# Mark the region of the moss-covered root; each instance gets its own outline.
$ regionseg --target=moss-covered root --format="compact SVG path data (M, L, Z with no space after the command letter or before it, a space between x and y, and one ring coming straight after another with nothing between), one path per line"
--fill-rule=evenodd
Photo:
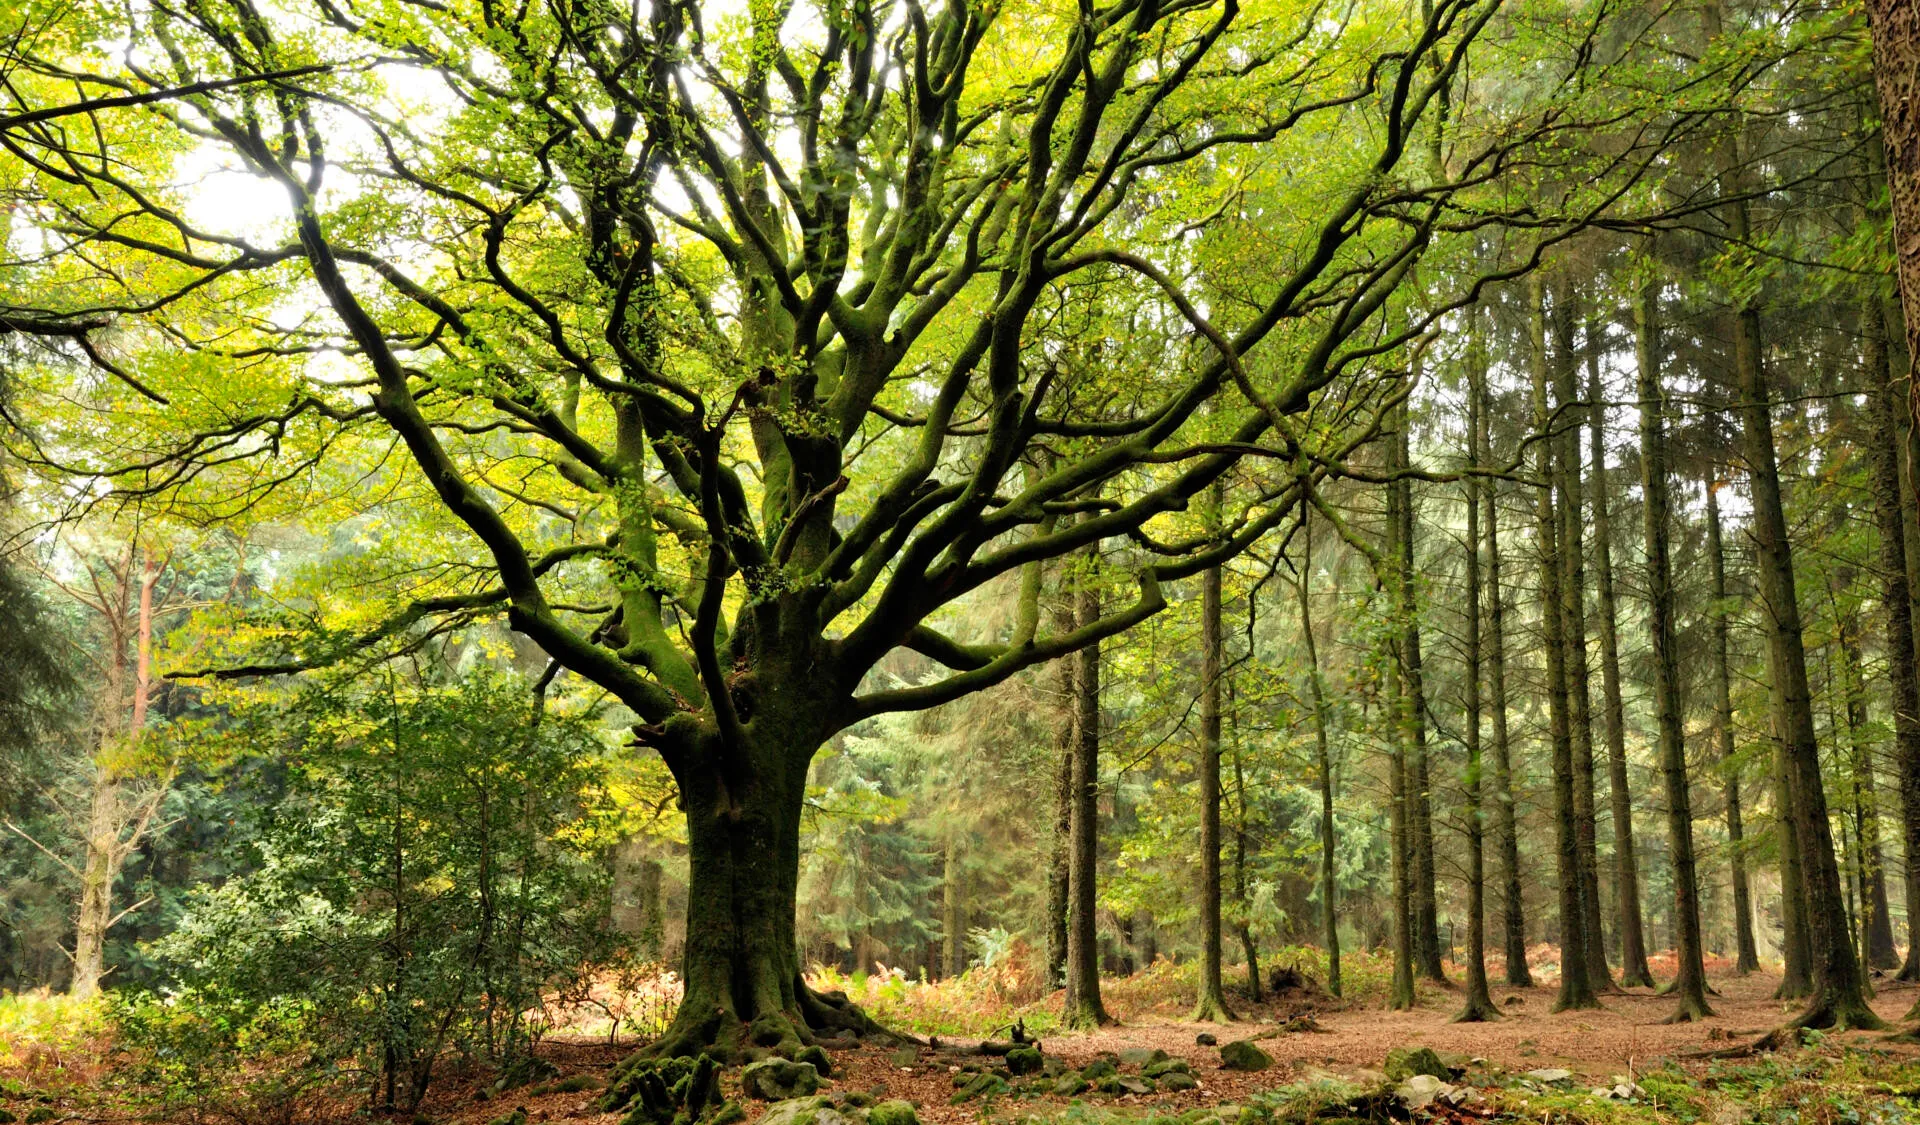
M1818 995L1808 1008L1786 1026L1790 1029L1808 1028L1825 1031L1870 1030L1886 1030L1889 1025L1875 1013L1862 997L1854 996Z
M1450 1022L1459 1023L1493 1022L1504 1018L1489 998L1470 996L1463 1010L1454 1016Z
M1228 1008L1223 997L1217 994L1210 995L1204 990L1195 1008L1188 1018L1190 1022L1231 1023L1238 1019Z
M1668 1024L1677 1024L1694 1022L1713 1017L1715 1013L1704 1000L1681 994L1676 1010L1661 1022Z

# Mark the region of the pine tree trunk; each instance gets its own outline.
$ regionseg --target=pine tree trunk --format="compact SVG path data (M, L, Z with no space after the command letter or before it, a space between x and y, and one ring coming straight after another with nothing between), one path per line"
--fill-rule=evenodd
M1648 629L1653 647L1655 708L1667 810L1670 861L1674 882L1674 932L1678 966L1671 990L1679 1005L1669 1022L1686 1022L1712 1015L1707 1003L1689 788L1686 767L1676 630L1676 604L1670 563L1670 503L1665 425L1666 399L1658 368L1657 298L1651 282L1636 293L1635 313L1649 618Z
M1221 681L1223 676L1222 571L1217 565L1204 571L1202 583L1202 648L1200 704L1201 890L1202 951L1199 996L1190 1020L1228 1023L1234 1018L1225 1001L1222 977L1221 879L1220 848ZM1221 500L1220 488L1216 483L1211 499L1215 513Z
M1554 422L1564 430L1558 437L1556 486L1561 498L1559 556L1565 571L1562 582L1567 648L1567 684L1573 740L1574 796L1583 941L1589 979L1596 989L1613 989L1613 981L1606 961L1598 873L1593 727L1585 604L1584 517L1581 481L1580 429L1577 416L1568 412L1579 402L1574 373L1576 364L1570 294L1562 293L1554 311L1554 391L1558 406Z
M1070 1027L1098 1026L1112 1022L1101 1001L1099 976L1100 968L1097 926L1098 793L1100 733L1100 646L1094 643L1075 654L1075 729L1069 859L1069 913L1063 1022ZM1080 582L1076 591L1076 616L1082 627L1099 619L1098 593L1091 580Z
M1913 857L1920 857L1920 669L1915 660L1913 594L1907 573L1914 546L1906 537L1906 510L1900 472L1902 445L1899 424L1905 380L1896 376L1889 361L1886 323L1874 298L1863 301L1862 328L1867 351L1863 361L1869 384L1867 400L1872 434L1871 478L1876 525L1879 532L1881 603L1886 614L1885 642L1896 767L1900 794L1902 838L1905 846L1908 953L1898 978L1904 980L1920 979L1920 864Z
M1610 809L1613 825L1616 928L1620 941L1623 986L1654 986L1647 963L1633 834L1632 806L1626 760L1624 711L1620 679L1618 631L1611 549L1610 501L1606 467L1605 404L1601 383L1598 348L1590 347L1587 362L1592 503L1600 628L1603 700L1607 742Z
M1812 973L1801 843L1796 819L1792 811L1792 793L1788 779L1789 766L1785 744L1779 735L1777 721L1773 738L1773 795L1775 810L1776 849L1780 856L1783 976L1774 995L1776 999L1790 1000L1804 999L1812 994Z
M1880 834L1877 792L1871 748L1865 732L1869 720L1857 614L1850 610L1841 614L1839 635L1845 703L1855 791L1856 848L1859 866L1861 961L1870 968L1893 968L1899 965L1891 923Z
M1784 757L1785 776L1803 880L1813 994L1808 1008L1795 1022L1805 1026L1874 1027L1881 1023L1864 1001L1863 976L1844 922L1843 894L1822 781L1794 571L1777 466L1767 386L1762 367L1758 312L1751 305L1736 311L1734 337L1734 367L1742 400L1739 411L1753 507L1752 532L1768 653L1769 676ZM1744 202L1733 204L1733 237L1743 240L1749 235Z
M964 912L965 880L958 835L952 835L947 840L944 859L943 898L943 972L949 978L961 976L967 969L965 922Z
M1542 440L1535 444L1537 539L1551 747L1559 903L1561 982L1554 1011L1599 1006L1589 971L1581 891L1573 751L1568 688L1565 580L1557 541L1560 528L1553 495L1556 470L1553 440ZM1550 405L1544 284L1537 271L1531 278L1529 299L1532 352L1531 369L1535 431L1549 434L1555 419Z
M1411 480L1403 475L1396 484L1399 492L1397 545L1399 550L1403 672L1405 693L1406 753L1414 959L1417 972L1429 980L1446 982L1438 940L1435 859L1431 809L1431 790L1426 739L1427 708L1420 632L1415 541L1415 517ZM1397 465L1403 471L1410 469L1410 413L1404 402L1398 410L1397 439Z
M1485 965L1485 916L1484 811L1482 799L1482 658L1480 536L1480 493L1485 486L1481 476L1468 476L1467 503L1465 651L1465 739L1467 762L1464 782L1468 853L1468 945L1466 955L1466 993L1463 1010L1456 1016L1456 1022L1481 1022L1500 1017L1491 999ZM1479 443L1483 427L1479 415L1485 356L1477 331L1478 310L1468 309L1469 320L1468 467L1477 469L1485 460Z
M1414 1006L1414 921L1412 914L1410 804L1407 761L1407 706L1402 684L1402 637L1389 640L1383 718L1388 730L1389 840L1391 857L1393 966L1388 1007L1394 1010L1408 1010ZM1401 521L1399 517L1400 490L1390 482L1386 490L1387 558L1398 559ZM1397 441L1390 445L1389 468L1398 467Z
M1531 987L1532 980L1526 957L1526 932L1512 776L1505 651L1505 614L1498 526L1498 481L1488 480L1483 490L1487 563L1488 614L1487 645L1489 708L1491 712L1494 768L1495 830L1502 877L1502 926L1506 984L1517 987ZM1480 404L1481 448L1491 454L1491 402L1485 383L1485 371L1479 371L1480 381L1475 393Z
M1739 764L1734 760L1733 709L1731 694L1730 642L1730 608L1718 496L1721 481L1707 481L1707 534L1713 598L1713 645L1715 657L1715 703L1714 732L1719 764L1725 775L1725 800L1737 951L1735 973L1744 975L1759 969L1750 887L1745 863Z

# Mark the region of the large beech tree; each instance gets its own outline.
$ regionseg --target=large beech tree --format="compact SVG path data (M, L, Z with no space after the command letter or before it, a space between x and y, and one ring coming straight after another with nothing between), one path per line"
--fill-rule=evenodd
M660 754L679 789L691 859L683 1009L657 1052L792 1050L822 1029L874 1030L858 1010L805 987L793 939L801 812L810 759L833 734L872 716L941 705L1116 635L1162 609L1164 584L1203 574L1262 537L1381 427L1398 349L1598 215L1696 118L1669 114L1599 157L1564 195L1505 194L1503 175L1532 147L1647 117L1643 106L1565 83L1526 113L1497 97L1450 129L1446 159L1409 168L1410 139L1452 89L1499 0L1435 0L1410 24L1399 6L1128 0L1045 7L905 0L755 2L725 14L696 3L290 3L268 17L249 0L199 0L133 13L112 5L9 42L12 94L80 108L5 121L7 213L33 253L0 263L0 321L93 373L84 388L112 440L85 454L71 433L25 450L27 458L211 520L321 503L388 505L436 533L347 563L389 601L382 615L311 613L294 627L236 632L232 662L172 674L241 677L298 672L481 620L500 620L628 710L637 743ZM1518 234L1498 265L1423 272L1422 308L1389 307L1413 266L1513 218ZM265 184L272 207L254 222L212 220L186 204L206 169ZM1022 610L996 634L975 630L964 601L994 583L1018 587ZM1041 619L1042 564L1071 559L1081 613ZM1232 474L1224 509L1202 526L1189 502ZM1589 66L1590 51L1570 48L1555 65Z

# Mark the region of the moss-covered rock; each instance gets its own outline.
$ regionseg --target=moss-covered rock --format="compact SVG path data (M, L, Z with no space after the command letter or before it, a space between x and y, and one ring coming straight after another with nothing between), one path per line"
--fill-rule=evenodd
M959 1105L969 1101L985 1097L995 1097L1009 1093L1011 1089L1007 1082L997 1074L983 1073L976 1075L956 1092L950 1100L950 1104Z
M581 1092L598 1088L602 1085L601 1080L593 1075L582 1073L551 1081L545 1082L530 1088L527 1092L528 1096L537 1097L555 1094Z
M1117 1073L1117 1068L1113 1060L1106 1058L1097 1058L1081 1069L1081 1074L1090 1082L1102 1077L1111 1076Z
M1223 1044L1218 1048L1223 1069L1251 1072L1263 1071L1272 1065L1273 1059L1252 1040L1239 1040Z
M1167 1092L1178 1092L1190 1090L1197 1088L1198 1081L1192 1074L1185 1070L1167 1072L1156 1079L1160 1090Z
M1040 1072L1044 1064L1044 1058L1039 1048L1031 1046L1019 1046L1008 1052L1005 1057L1006 1066L1013 1075L1026 1075Z
M794 1061L812 1065L820 1078L831 1077L833 1070L830 1056L823 1048L816 1044L805 1047L794 1056Z
M741 1070L741 1089L746 1096L765 1101L781 1101L808 1097L820 1088L820 1074L812 1063L776 1058L769 1058L749 1065Z
M858 1125L858 1119L835 1105L831 1099L823 1096L809 1096L775 1101L760 1119L761 1125Z
M518 1107L510 1113L492 1119L487 1125L527 1125L528 1115L524 1107Z
M1385 1060L1384 1069L1389 1079L1395 1083L1403 1082L1416 1075L1425 1075L1445 1080L1451 1076L1449 1068L1435 1051L1426 1047L1400 1048L1389 1051Z
M1087 1091L1090 1085L1089 1081L1083 1076L1083 1072L1068 1070L1059 1075L1053 1086L1052 1091L1056 1096L1067 1097L1077 1096Z
M1115 1080L1121 1093L1141 1095L1154 1093L1158 1086L1153 1080L1142 1077L1129 1075L1118 1075Z
M0 1125L14 1125L18 1120L17 1116L9 1110L0 1107Z
M1168 1057L1163 1057L1144 1066L1142 1072L1146 1077L1159 1079L1166 1075L1174 1073L1190 1073L1190 1065L1186 1060Z
M867 1111L867 1125L920 1125L914 1105L906 1101L897 1099L879 1102Z
M1130 1048L1119 1051L1119 1061L1123 1065L1143 1068L1169 1059L1167 1052L1157 1048Z

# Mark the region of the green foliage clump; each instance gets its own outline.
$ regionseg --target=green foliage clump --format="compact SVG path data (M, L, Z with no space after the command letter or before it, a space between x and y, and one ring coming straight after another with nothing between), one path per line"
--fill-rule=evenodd
M530 1018L544 995L591 971L604 954L605 874L597 860L602 744L586 720L545 713L519 680L480 671L447 686L352 683L319 687L245 717L262 749L287 760L285 796L260 813L246 874L195 895L178 927L153 948L183 986L172 997L131 999L120 1020L150 1065L202 1084L236 1058L309 1053L314 1060L352 1060L354 1073L371 1076L375 1102L409 1111L420 1103L443 1051L454 1045L513 1074L542 1031Z

